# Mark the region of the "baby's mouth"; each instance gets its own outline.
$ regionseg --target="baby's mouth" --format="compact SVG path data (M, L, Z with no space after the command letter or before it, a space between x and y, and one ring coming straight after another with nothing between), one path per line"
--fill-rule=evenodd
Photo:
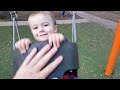
M39 35L41 36L48 35L46 34L42 34L44 35Z
M38 37L45 36L48 34L40 34L42 35L38 35Z

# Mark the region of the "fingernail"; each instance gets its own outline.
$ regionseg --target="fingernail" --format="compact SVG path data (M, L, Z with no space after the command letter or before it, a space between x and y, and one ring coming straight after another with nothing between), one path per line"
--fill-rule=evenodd
M54 47L57 52L58 48L57 45L56 47L55 45Z
M51 44L47 44L51 47L53 45Z
M45 46L50 49L52 47L48 44Z
M34 46L33 51L37 51L37 48L35 47Z
M60 57L61 61L63 58L62 54Z

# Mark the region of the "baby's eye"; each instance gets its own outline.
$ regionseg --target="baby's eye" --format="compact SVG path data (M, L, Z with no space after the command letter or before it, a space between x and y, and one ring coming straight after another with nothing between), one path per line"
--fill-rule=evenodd
M48 24L44 24L45 27L49 25Z
M36 29L38 29L38 27L34 27L33 30Z

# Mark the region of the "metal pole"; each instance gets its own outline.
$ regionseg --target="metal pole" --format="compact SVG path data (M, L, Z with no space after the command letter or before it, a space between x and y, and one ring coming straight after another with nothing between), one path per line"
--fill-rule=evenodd
M13 50L15 50L15 18L13 18Z
M18 38L20 41L20 36L18 26L17 20L15 20L15 24L17 32Z
M76 25L75 16L75 12L73 10L73 14L72 12L73 15L72 20L72 42L76 42Z

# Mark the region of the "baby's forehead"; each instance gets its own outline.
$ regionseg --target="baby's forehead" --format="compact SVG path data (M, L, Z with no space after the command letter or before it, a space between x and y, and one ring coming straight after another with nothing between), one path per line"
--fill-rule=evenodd
M33 16L29 17L28 21L40 20L53 21L52 17L48 14L44 14L43 12L43 14L41 13L39 14L37 14Z
M39 23L46 23L44 22L53 23L54 25L54 20L52 18L49 14L46 14L42 13L44 14L41 13L33 16L31 16L28 20L29 25L30 24Z
M31 18L48 18L52 19L51 15L44 13L39 13L30 17Z

